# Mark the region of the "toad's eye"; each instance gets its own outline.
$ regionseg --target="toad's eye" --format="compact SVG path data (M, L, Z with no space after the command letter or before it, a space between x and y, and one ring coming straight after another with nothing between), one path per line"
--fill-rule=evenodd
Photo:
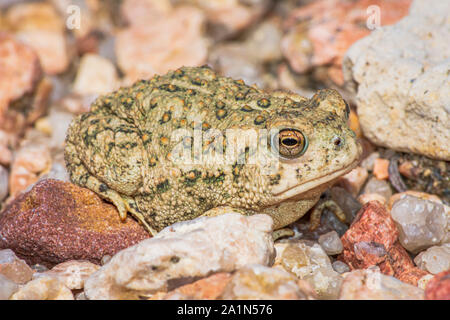
M305 153L308 146L308 142L305 136L299 130L290 128L279 130L278 134L274 135L272 141L273 145L277 148L279 154L284 157L289 158L295 158L300 156Z

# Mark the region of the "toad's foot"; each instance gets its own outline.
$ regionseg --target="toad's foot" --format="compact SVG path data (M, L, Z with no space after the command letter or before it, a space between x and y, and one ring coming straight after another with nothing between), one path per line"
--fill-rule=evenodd
M321 199L316 205L313 209L310 216L310 230L312 231L314 230L320 225L322 212L326 209L327 209L333 212L340 221L344 223L346 222L346 218L345 214L341 208L337 205L337 203L330 199L324 200Z

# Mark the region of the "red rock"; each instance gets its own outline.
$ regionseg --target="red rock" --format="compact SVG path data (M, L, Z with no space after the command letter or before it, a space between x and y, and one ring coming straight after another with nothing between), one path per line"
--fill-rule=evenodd
M450 300L450 269L439 273L432 278L427 284L425 291L425 300Z
M365 24L368 19L367 8L372 5L379 6L381 14L381 25L388 25L394 23L407 14L411 0L400 0L396 1L384 0L358 0L354 1L336 0L321 0L312 2L293 11L287 21L286 25L290 29L284 38L282 47L285 55L294 70L301 73L306 72L312 68L323 66L327 67L326 76L338 85L343 85L342 62L345 53L352 44L372 32Z
M192 300L198 300L202 299L211 300L217 299L223 292L226 286L229 282L231 278L231 274L222 272L223 273L217 273L213 275L199 280L190 284L185 285L167 293L163 298L165 300L169 300L180 296Z
M383 205L377 201L370 201L361 208L352 224L345 234L341 238L344 248L343 252L338 258L348 264L352 270L359 269L365 269L371 266L378 266L383 274L394 276L400 280L410 284L417 285L418 280L428 273L414 266L414 265L408 253L398 242L398 231L389 213Z
M43 264L50 267L59 263L70 260L87 260L99 265L103 256L112 255L150 236L134 219L128 217L124 223L120 221L116 208L112 205L104 202L93 192L70 183L50 179L39 181L30 191L16 197L5 209L0 215L0 248L9 248L31 265L36 263Z

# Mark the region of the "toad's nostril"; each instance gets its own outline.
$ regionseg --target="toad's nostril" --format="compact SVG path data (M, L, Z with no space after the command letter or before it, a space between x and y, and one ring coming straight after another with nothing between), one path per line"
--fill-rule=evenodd
M336 146L340 146L342 142L340 138L339 137L335 137L333 140L333 144Z

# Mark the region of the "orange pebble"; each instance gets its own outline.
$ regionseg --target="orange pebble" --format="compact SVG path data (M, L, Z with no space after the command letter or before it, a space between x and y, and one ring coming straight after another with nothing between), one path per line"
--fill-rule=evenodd
M373 172L376 178L380 180L384 180L388 178L389 176L388 170L389 164L389 160L380 158L377 158L376 160L375 158Z

